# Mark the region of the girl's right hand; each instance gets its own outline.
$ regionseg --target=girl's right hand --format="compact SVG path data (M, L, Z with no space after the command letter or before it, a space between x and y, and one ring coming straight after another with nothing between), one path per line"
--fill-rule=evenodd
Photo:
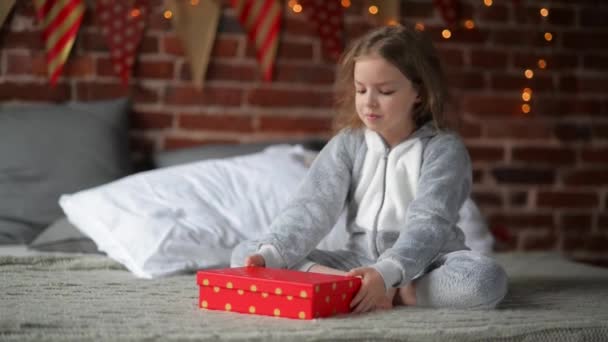
M249 256L245 259L245 266L250 266L265 267L265 261L262 255L258 254L254 254Z

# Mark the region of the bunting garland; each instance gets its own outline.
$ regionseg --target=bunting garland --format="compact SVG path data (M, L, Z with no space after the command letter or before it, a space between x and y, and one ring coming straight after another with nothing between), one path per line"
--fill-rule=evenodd
M201 89L204 81L207 67L215 38L220 17L221 5L215 0L208 0L201 2L185 2L182 0L167 0L167 8L172 14L172 23L185 49L190 65L192 75L192 79L196 88Z
M2 0L0 3L0 27L3 25L4 21L7 17L11 10L15 2L15 0Z
M62 71L70 52L82 21L85 5L83 0L34 0L34 4L37 16L42 25L42 34L46 49L48 70L51 85L55 85Z
M247 32L249 41L254 43L257 51L257 57L261 65L264 79L268 81L272 80L274 63L279 41L279 35L281 24L282 10L282 6L280 2L276 0L231 0L231 3L234 8L239 21Z
M109 48L113 65L115 72L121 77L123 85L127 86L135 60L135 53L141 41L145 25L145 18L148 11L148 0L97 0L96 7L97 18L103 35Z
M315 27L320 37L323 50L327 56L337 61L342 51L342 43L341 34L343 26L343 8L337 1L315 0L301 0L300 2L310 21Z

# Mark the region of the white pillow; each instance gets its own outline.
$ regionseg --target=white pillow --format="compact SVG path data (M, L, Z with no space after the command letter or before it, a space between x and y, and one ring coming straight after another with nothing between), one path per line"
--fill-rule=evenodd
M250 239L266 231L274 217L292 194L307 171L305 164L301 161L307 152L300 146L279 145L267 148L263 152L237 157L204 161L149 171L130 176L108 184L61 197L59 203L70 221L95 242L100 250L124 265L138 277L149 278L204 268L229 266L230 255L233 247L244 239Z

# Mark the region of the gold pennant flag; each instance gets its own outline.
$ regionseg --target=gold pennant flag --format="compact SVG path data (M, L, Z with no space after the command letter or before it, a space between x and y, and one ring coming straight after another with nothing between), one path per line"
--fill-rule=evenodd
M397 25L400 21L400 0L374 0L370 1L370 5L373 5L377 6L378 10L377 14L374 16L377 21L380 25Z
M0 27L1 27L11 10L15 2L15 0L1 0L0 3Z
M215 38L220 17L221 4L216 0L194 1L172 0L167 0L166 4L166 8L171 11L173 15L171 19L175 30L184 47L188 59L190 64L193 82L197 89L202 88L213 45Z

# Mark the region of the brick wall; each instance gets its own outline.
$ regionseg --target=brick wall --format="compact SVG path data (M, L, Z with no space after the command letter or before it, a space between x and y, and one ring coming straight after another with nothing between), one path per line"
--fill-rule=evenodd
M453 96L449 112L451 120L465 138L474 162L474 197L502 242L499 247L506 250L559 250L579 258L608 261L608 115L608 3L601 1L496 1L491 8L476 0L461 1L464 18L473 17L476 29L453 28L450 40L441 39L442 21L429 0L402 2L403 20L423 23L443 56ZM243 142L294 136L329 137L331 121L331 88L334 64L323 56L317 36L303 17L286 9L274 83L262 83L252 49L226 1L204 91L198 92L191 86L188 66L179 42L168 21L162 18L162 0L152 0L152 10L130 88L123 88L112 70L107 49L88 12L63 77L54 89L46 83L44 53L30 1L20 1L0 32L0 100L36 101L95 100L130 95L134 100L132 139L135 158L139 160L153 152L212 142ZM346 17L345 37L349 40L374 25L361 1L353 0ZM531 112L523 115L521 94L524 87L532 88ZM541 19L537 6L551 4L549 18ZM537 73L531 81L523 78L523 70L530 67ZM543 70L536 66L537 58L546 58L549 67ZM550 44L542 38L547 30L555 34Z

